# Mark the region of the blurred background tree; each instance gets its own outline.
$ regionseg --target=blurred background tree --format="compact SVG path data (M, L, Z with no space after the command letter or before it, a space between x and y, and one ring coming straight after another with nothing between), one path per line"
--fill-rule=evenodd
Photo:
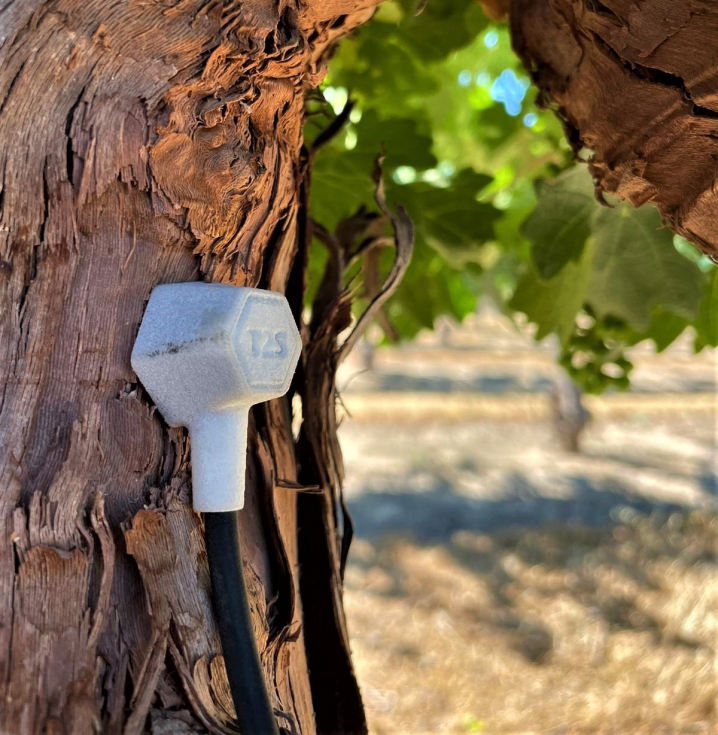
M499 22L507 3L466 0L389 0L381 5L373 19L340 45L320 92L309 97L306 139L313 156L311 210L315 236L310 250L309 294L312 299L328 260L327 238L350 239L345 285L356 293L355 313L363 312L394 260L375 196L371 170L381 153L387 203L404 207L416 226L414 255L402 283L376 319L386 340L408 339L444 314L461 321L483 297L490 298L513 321L534 324L536 340L555 334L561 347L559 360L571 377L588 393L628 387L632 365L624 350L647 339L661 352L691 327L696 352L718 342L718 283L715 265L683 238L673 235L651 204L638 209L614 199L597 201L586 164L592 151L583 150L577 159L554 112L538 107L528 78L511 47L507 26Z

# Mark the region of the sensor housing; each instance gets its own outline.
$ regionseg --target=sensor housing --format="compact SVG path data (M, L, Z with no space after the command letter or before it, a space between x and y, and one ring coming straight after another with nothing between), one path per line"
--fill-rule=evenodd
M169 426L186 426L190 430L194 509L203 512L218 512L242 509L244 502L248 413L252 405L287 393L301 350L301 339L286 298L277 292L228 285L194 282L156 286L151 294L131 356L132 367Z

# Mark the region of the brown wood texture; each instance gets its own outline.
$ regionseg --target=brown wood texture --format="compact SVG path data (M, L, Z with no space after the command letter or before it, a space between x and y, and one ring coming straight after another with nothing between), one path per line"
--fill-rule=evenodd
M543 101L556 109L577 152L584 147L592 152L590 166L597 183L597 193L614 192L638 205L654 201L670 226L716 259L718 255L718 195L715 184L718 155L718 66L715 47L718 39L718 4L710 0L511 0L511 25L514 46L540 89Z
M297 316L301 315L307 226L305 209L307 157L301 153L304 94L321 81L333 42L371 16L374 0L181 0L11 0L0 7L0 733L34 734L234 732L233 711L209 597L209 579L200 517L192 511L187 432L167 429L130 369L129 356L146 300L155 284L200 279L285 290ZM262 659L280 724L288 733L315 733L314 710L322 731L364 732L365 722L351 665L341 603L341 563L349 534L342 529L341 462L335 435L333 367L337 333L349 314L340 298L314 329L303 329L307 344L294 389L313 421L304 423L298 447L292 435L290 399L278 399L252 412L246 505L242 519L246 573ZM314 621L311 646L305 644L306 617ZM298 545L298 500L301 496L302 540ZM302 584L300 597L299 567L312 565ZM307 660L332 664L308 671ZM314 495L301 495L302 483L313 486Z

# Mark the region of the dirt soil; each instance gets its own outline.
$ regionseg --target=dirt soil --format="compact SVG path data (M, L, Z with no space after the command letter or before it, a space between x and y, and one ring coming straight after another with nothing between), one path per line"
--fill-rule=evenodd
M455 733L642 735L718 733L718 568L717 564L715 354L692 357L685 343L667 355L635 354L639 402L619 411L614 396L595 414L583 437L580 455L560 450L550 413L531 409L559 376L546 352L512 333L490 315L440 341L430 336L407 349L377 351L370 371L355 363L344 398L358 410L340 429L347 467L347 494L357 533L346 575L346 606L355 660L372 731L376 735ZM475 406L464 421L455 411L439 420L423 407L422 395L443 393L460 403L464 395ZM377 410L382 392L403 393L402 401L416 404L411 423ZM512 407L504 420L494 407L482 416L482 398Z

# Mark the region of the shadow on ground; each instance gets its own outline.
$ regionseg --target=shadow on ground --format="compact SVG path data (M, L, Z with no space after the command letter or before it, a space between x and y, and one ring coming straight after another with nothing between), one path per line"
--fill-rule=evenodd
M550 392L556 384L556 379L550 376L538 375L534 372L529 374L507 374L505 371L499 374L484 374L460 378L443 375L410 375L403 372L376 371L373 378L374 384L371 390L410 392L420 393L425 392L437 392L484 393L494 395L506 393L533 393ZM680 392L685 393L716 392L716 381L714 376L682 376ZM663 386L637 385L632 388L632 393L647 393L666 392Z
M364 553L351 557L351 564L363 573L380 571L385 581L373 593L387 598L410 599L418 596L438 613L448 604L440 594L421 597L416 588L420 575L411 573L399 556L408 548L433 550L447 555L482 583L490 596L490 603L471 612L472 620L507 632L511 647L533 664L545 664L557 650L555 620L547 626L536 606L517 603L528 591L538 607L570 598L593 628L650 634L657 647L707 648L705 635L696 635L666 623L664 616L644 601L664 592L666 565L686 571L700 567L718 573L716 551L709 541L716 517L709 512L628 494L624 489L606 484L595 485L581 476L572 480L570 497L548 498L518 472L509 479L511 497L489 500L456 494L448 483L423 492L365 491L349 503L357 538L364 541ZM606 583L600 572L607 569L621 584ZM437 583L424 580L423 585L436 588ZM600 645L590 656L600 656ZM533 577L529 570L541 570Z
M628 493L615 483L607 482L596 483L584 477L570 478L570 491L559 498L546 497L545 488L536 488L524 474L514 472L507 480L498 499L477 498L455 493L451 485L438 480L434 488L420 492L411 489L386 491L364 490L348 501L348 507L353 519L357 537L374 538L389 534L410 534L418 543L435 543L447 541L459 530L486 533L513 528L533 528L549 524L578 524L591 528L601 528L630 519L632 513L647 515L657 512L665 515L691 509L683 505L661 502Z
M351 555L346 581L350 629L374 733L478 732L515 734L527 732L596 733L708 733L716 723L715 639L713 622L718 574L715 543L718 521L716 514L642 500L633 502L621 494L577 484L578 500L560 501L541 498L491 503L440 492L368 494L353 504L360 536ZM383 506L392 512L381 520L363 515ZM417 515L431 534L415 534ZM517 510L525 524L517 527ZM483 730L469 729L478 720Z

